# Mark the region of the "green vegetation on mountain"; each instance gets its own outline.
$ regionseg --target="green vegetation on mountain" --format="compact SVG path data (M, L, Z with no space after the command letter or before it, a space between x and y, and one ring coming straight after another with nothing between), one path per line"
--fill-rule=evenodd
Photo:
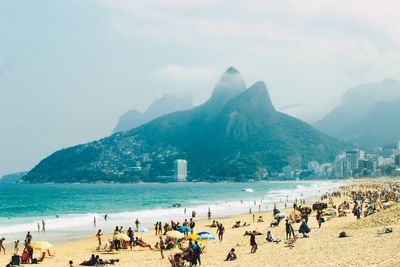
M161 117L130 131L116 134L98 141L61 150L43 160L22 179L27 182L116 182L159 181L173 173L173 160L181 158L188 160L189 179L198 180L226 180L267 179L269 173L281 170L285 165L304 166L308 161L315 160L321 162L332 160L336 154L346 147L343 143L316 130L302 121L276 111L270 100L266 86L263 82L257 82L247 90L244 81L237 70L231 66L225 73L214 89L212 97L202 105L186 111L177 112Z

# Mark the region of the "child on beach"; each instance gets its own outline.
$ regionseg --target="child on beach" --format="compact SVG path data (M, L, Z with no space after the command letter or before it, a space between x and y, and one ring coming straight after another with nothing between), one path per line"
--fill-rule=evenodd
M237 259L237 254L236 256L235 250L233 247L229 252L225 260L226 261L232 261Z
M14 250L16 254L18 253L19 249L19 242L21 241L18 240L14 242Z

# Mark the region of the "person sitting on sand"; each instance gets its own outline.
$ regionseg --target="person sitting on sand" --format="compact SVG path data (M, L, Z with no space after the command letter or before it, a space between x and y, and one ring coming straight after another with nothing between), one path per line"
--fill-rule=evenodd
M225 260L226 261L233 261L237 259L237 254L236 256L235 250L233 247L229 252Z
M263 217L261 216L259 216L257 220L257 222L264 222Z
M273 242L278 243L282 241L279 239L274 239L273 235L271 231L268 231L267 234L266 240L269 242Z
M69 263L69 267L75 267L72 260L70 260Z
M215 220L213 220L212 224L209 226L213 228L217 227L217 224Z
M186 264L185 263L183 259L182 254L178 253L177 252L174 256L174 262L176 267L182 267Z
M241 221L237 221L232 227L233 228L240 228L241 226Z
M146 243L140 238L136 240L136 244L140 246L141 247L146 248L150 248L148 249L153 250L150 244Z

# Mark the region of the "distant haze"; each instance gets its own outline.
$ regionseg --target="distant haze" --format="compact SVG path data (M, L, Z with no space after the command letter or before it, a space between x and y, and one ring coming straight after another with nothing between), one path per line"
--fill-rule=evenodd
M156 99L163 95L191 91L195 106L209 98L220 74L231 64L239 69L249 85L260 79L266 82L273 103L284 112L310 122L318 120L337 105L346 89L361 84L382 80L386 78L398 79L398 63L400 59L399 1L211 1L207 0L169 1L156 0L148 1L100 0L18 1L2 0L0 7L0 175L17 171L29 170L42 159L58 149L107 136L117 123L119 116L128 110L135 109L142 112Z

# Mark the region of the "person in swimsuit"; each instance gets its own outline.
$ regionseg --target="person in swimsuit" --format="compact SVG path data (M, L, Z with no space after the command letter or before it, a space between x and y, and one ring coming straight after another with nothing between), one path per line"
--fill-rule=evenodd
M19 242L21 241L18 240L14 242L14 246L15 254L17 254L19 250Z
M160 251L162 259L164 259L164 256L163 251L165 248L165 243L161 235L159 237L160 242L159 240L159 243Z
M140 223L138 219L136 219L135 223L136 229L138 229L140 225Z
M4 256L6 254L4 245L3 244L5 240L4 236L3 238L0 239L0 254L2 249L4 252Z
M220 241L222 242L223 238L223 235L225 230L223 225L221 224L223 223L219 224L218 225L217 231L219 240Z
M31 235L30 231L28 231L25 239L25 243L30 244L32 239L32 235Z
M160 236L162 233L162 224L160 220L158 223L158 232Z
M256 252L257 248L256 237L255 238L256 234L256 231L253 231L249 233L250 237L251 253L252 254L254 254Z
M45 223L43 219L42 222L42 231L45 231Z
M101 229L99 229L96 235L96 237L98 241L98 245L97 250L98 250L100 249L102 244L101 241L101 237L103 234L101 233Z

